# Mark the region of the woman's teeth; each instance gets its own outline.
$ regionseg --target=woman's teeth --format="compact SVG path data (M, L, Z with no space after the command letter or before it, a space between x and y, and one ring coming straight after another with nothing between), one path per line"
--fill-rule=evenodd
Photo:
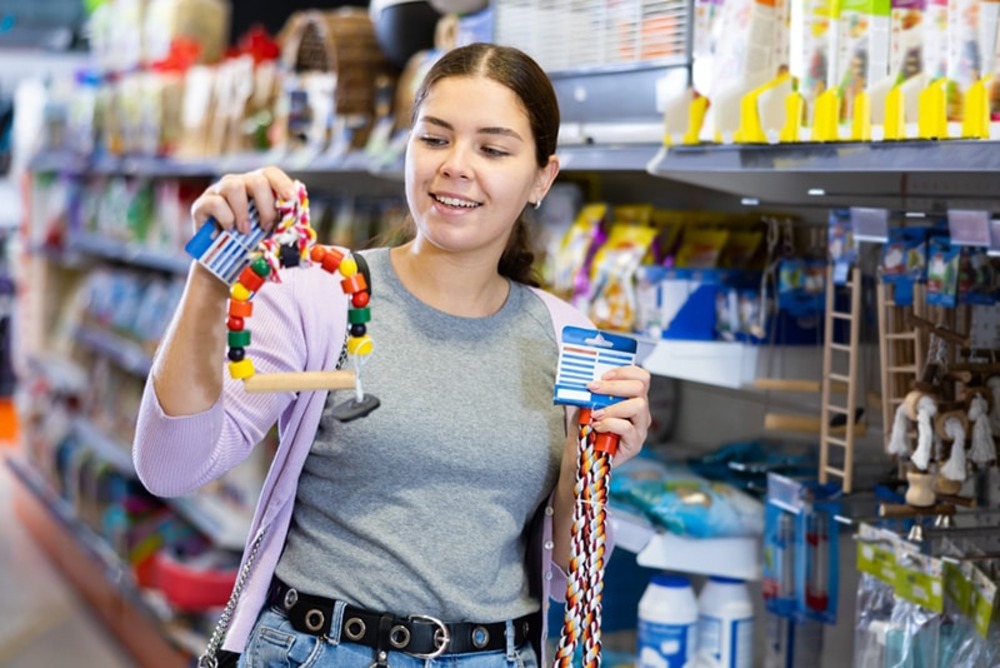
M479 203L445 196L436 196L435 194L434 199L446 205L455 207L468 208L474 208L479 206Z

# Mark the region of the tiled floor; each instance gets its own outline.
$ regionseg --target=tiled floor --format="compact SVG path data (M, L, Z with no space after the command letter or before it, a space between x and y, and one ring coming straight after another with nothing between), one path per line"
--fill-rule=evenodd
M136 665L81 600L26 532L13 512L12 493L13 480L10 470L4 461L8 453L14 452L14 447L0 442L0 665L4 668L51 668L69 666L76 668L130 668Z

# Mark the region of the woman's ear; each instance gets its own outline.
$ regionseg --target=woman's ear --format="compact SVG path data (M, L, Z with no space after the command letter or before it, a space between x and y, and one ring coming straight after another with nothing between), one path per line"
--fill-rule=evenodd
M548 192L552 184L558 175L560 168L558 156L552 155L545 166L539 169L536 179L535 184L532 189L531 197L529 201L533 203L542 201Z

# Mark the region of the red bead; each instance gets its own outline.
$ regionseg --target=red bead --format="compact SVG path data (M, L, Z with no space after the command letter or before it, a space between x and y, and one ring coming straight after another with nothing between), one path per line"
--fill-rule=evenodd
M324 256L321 265L324 270L331 273L336 272L345 254L334 248L328 248Z
M359 272L341 281L341 285L344 292L352 295L359 292L367 290L368 286L363 274Z
M235 316L230 316L227 321L227 328L231 331L242 331L244 328L244 318Z
M323 246L319 245L314 245L310 252L310 259L315 263L322 263L327 253L327 249Z
M239 275L238 281L252 292L257 292L266 280L258 274L249 266L246 266Z
M356 308L362 308L368 305L370 298L370 293L366 291L360 291L353 294L351 299L352 305Z
M241 318L251 317L253 308L253 302L247 301L230 300L228 312L229 316L233 316Z

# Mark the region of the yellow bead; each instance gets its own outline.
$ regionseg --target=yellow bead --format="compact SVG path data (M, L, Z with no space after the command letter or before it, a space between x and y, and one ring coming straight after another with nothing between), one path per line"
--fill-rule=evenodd
M371 354L373 352L374 344L372 338L367 334L361 337L349 337L347 344L348 353L354 355L366 356Z
M358 269L357 263L353 257L349 256L342 260L339 266L339 270L342 276L346 278L351 276L357 273Z
M248 358L246 358L238 362L229 362L229 368L230 374L233 379L240 380L248 378L254 375L255 371L252 360Z
M245 286L241 283L237 282L231 288L230 294L232 299L239 301L248 301L254 294Z

